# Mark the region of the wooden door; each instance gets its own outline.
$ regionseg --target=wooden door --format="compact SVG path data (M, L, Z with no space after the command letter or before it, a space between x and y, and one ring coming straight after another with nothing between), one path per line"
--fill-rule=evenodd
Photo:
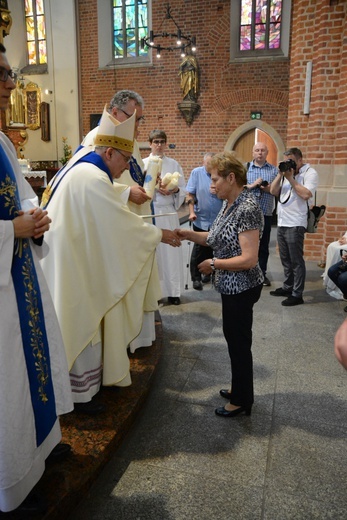
M234 150L241 162L246 163L252 161L252 153L253 147L255 143L260 142L264 143L268 146L269 153L267 157L267 161L272 165L277 166L279 160L278 155L278 151L275 143L270 135L261 130L257 128L253 128L241 136L237 141L234 146Z
M252 160L252 150L255 143L255 138L256 130L255 128L250 130L241 136L237 141L234 146L234 151L236 152L237 156L242 163L246 163Z
M263 131L259 129L256 129L256 141L254 142L260 142L265 143L269 151L267 158L267 162L275 166L277 166L278 162L279 162L278 157L278 151L276 146L273 140L268 134Z

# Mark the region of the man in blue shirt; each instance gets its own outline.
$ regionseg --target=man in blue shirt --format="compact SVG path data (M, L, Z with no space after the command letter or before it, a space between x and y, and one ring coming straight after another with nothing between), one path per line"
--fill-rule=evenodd
M254 145L253 150L253 161L249 163L247 174L247 187L251 190L258 200L264 216L264 229L262 237L260 241L259 250L259 263L264 275L263 286L270 286L271 282L266 276L269 253L269 244L270 240L272 215L275 205L275 197L270 194L270 185L277 175L278 169L266 161L268 150L266 144L259 142Z
M208 171L208 165L213 153L205 153L203 161L203 166L193 169L191 173L185 190L188 192L186 201L189 206L189 221L193 223L193 230L199 232L208 231L220 210L223 202L211 191L211 177ZM202 281L209 282L208 278L202 278L197 266L206 259L213 257L213 252L210 247L202 246L194 243L190 263L191 278L193 282L193 288L197 290L203 290Z

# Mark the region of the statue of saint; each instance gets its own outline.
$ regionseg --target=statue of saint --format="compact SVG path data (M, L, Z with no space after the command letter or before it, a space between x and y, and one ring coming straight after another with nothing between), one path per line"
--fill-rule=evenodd
M187 55L182 62L180 66L180 72L181 82L180 84L183 95L183 100L197 101L199 90L199 72L198 65L197 61L195 57L191 55Z
M10 105L10 124L25 124L24 102L23 89L24 85L19 79L16 84L16 88L11 92Z

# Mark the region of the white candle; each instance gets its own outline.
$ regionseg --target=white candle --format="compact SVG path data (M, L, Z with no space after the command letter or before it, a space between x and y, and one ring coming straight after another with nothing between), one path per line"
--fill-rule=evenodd
M160 157L156 156L151 156L148 163L147 168L144 184L143 186L148 196L152 199L154 194L154 190L157 183L157 176L161 169L162 165L162 161Z

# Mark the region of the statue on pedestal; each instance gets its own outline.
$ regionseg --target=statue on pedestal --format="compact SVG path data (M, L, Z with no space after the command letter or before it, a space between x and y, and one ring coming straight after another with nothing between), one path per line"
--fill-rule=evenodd
M180 66L181 88L183 96L183 100L187 99L192 100L196 102L199 92L199 70L197 61L195 57L191 55L187 55L183 60Z
M178 107L189 126L192 124L194 116L198 113L201 106L197 104L197 100L199 93L199 68L195 56L187 55L183 60L180 66L180 76L181 80L180 84L184 101L178 103Z

